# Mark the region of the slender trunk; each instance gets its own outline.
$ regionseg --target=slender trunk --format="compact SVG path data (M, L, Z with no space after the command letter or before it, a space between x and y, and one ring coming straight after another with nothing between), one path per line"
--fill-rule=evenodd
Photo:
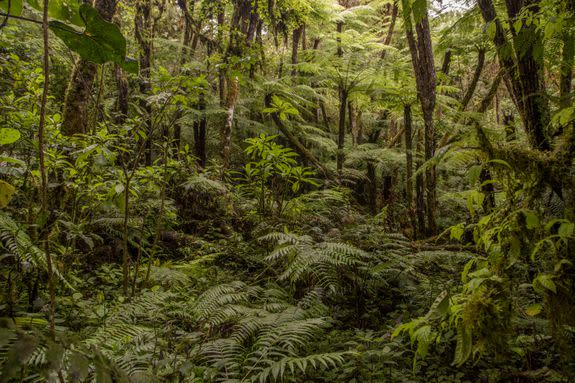
M198 108L201 113L200 119L194 123L194 143L195 155L198 160L198 164L202 169L205 168L207 159L206 154L206 141L207 119L205 110L206 108L206 103L205 94L202 93L199 98Z
M373 215L377 214L377 184L376 167L374 161L367 161L367 176L368 194L369 204L370 210Z
M394 1L394 2L391 7L391 18L387 33L385 38L384 43L385 46L389 46L391 44L394 32L397 17L398 13L398 6L397 1ZM387 52L385 48L384 48L381 53L381 59L384 60Z
M152 106L145 100L145 96L150 94L151 88L151 66L152 44L153 35L152 34L151 5L150 0L138 0L136 5L135 22L135 31L136 39L139 45L140 52L139 57L140 81L140 91L144 97L140 101L140 108L143 113L144 124L147 136L146 140L145 155L145 162L148 166L152 164L152 144L153 140L152 123Z
M491 173L487 164L485 164L481 171L479 179L481 184L481 190L484 195L484 198L482 206L485 214L490 214L493 210L495 206L495 193L493 184L491 181L492 178Z
M407 211L412 223L412 232L415 232L415 224L413 204L413 155L412 148L413 144L412 139L412 118L411 105L404 105L404 125L405 129L404 134L405 140L406 162L406 199Z
M292 55L291 59L292 69L291 75L295 76L297 75L297 71L296 67L299 61L299 44L303 31L303 25L293 30L292 37Z
M423 165L422 155L423 147L423 136L422 131L420 128L418 131L417 148L417 153L416 167L417 173L415 181L416 197L417 234L417 237L422 238L424 237L426 232L425 215L425 183L424 174L420 170Z
M192 56L195 50L198 40L198 34L193 32L193 16L195 5L196 0L191 0L191 9L189 9L186 0L177 0L178 7L182 10L184 17L184 32L180 57L180 67L184 65L188 58Z
M231 158L231 146L233 126L235 110L240 91L239 79L237 76L232 78L227 78L227 95L225 103L226 115L226 119L222 133L222 165L224 170L229 169Z
M218 68L218 91L220 106L223 107L225 106L226 95L226 91L225 84L226 86L225 78L225 74L223 69L220 65ZM218 12L217 19L218 26L217 29L217 34L218 46L222 47L223 41L223 30L225 22L225 13L222 9Z
M330 130L329 119L324 101L320 99L319 102L319 106L321 113L323 123L326 130L328 133Z
M488 92L481 101L479 106L476 111L476 112L481 114L486 112L491 104L496 95L502 80L504 77L504 71L500 70L494 79L492 83Z
M352 101L348 101L348 107L349 123L352 140L353 146L357 146L361 140L360 136L361 134L360 129L360 125L358 119L358 112L354 105Z
M342 172L345 157L344 156L345 133L346 121L346 113L348 98L348 93L346 89L340 89L340 103L339 114L338 137L337 162L337 168L338 172Z
M385 174L385 170L383 175L382 173L382 193L383 201L385 205L390 207L391 209L391 204L393 200L393 176Z
M100 121L104 118L104 112L101 106L102 97L105 90L105 81L104 83L106 65L104 64L99 67L99 77L97 94L95 106L93 110L92 123L92 135L95 135L97 133L98 123Z
M427 234L431 236L435 234L437 230L435 213L436 215L436 170L434 165L427 164L425 173L426 205L427 227ZM425 161L428 162L432 160L434 156L436 143L435 140L435 134L433 126L432 114L430 113L426 116L424 113L425 139Z
M315 156L310 150L306 148L296 136L294 136L284 124L277 113L272 113L271 115L274 122L278 128L289 142L292 147L301 157L309 162L319 169L326 177L330 179L334 179L332 174ZM267 108L271 107L272 94L267 94L264 100L264 104Z
M130 209L129 208L130 198L129 200L130 192L130 184L131 176L128 176L127 170L123 172L126 179L124 187L124 214L122 226L123 237L122 240L122 260L123 282L123 292L124 296L128 296L128 290L130 277L129 268L129 251L128 247L129 235L128 226Z
M452 56L452 52L451 49L447 49L444 54L443 63L442 62L441 72L444 76L448 76L449 74L451 63Z
M460 110L465 111L468 105L471 100L476 89L478 83L485 63L485 59L486 49L481 47L478 51L477 65L476 65L473 77L461 102Z
M560 76L560 107L565 108L569 106L571 102L572 90L572 78L575 50L575 33L565 33L563 39L562 58Z
M129 105L128 101L129 93L129 84L123 70L115 63L114 70L114 75L116 82L117 90L116 111L116 115L114 121L117 124L123 124L128 116L128 109Z
M48 239L49 234L48 229L49 221L48 192L48 178L45 161L45 129L47 100L49 88L49 78L50 74L49 61L49 35L48 12L49 0L43 0L42 25L43 47L43 75L44 77L40 111L38 133L38 150L40 179L40 215L45 224L41 229L41 240L43 245L43 249L47 262L48 284L50 300L49 311L49 326L51 337L55 338L56 287L54 277L54 267Z
M336 39L337 43L337 56L341 58L342 56L343 58L343 50L342 46L341 35L343 32L343 22L339 21L338 21L336 25L337 29L337 35Z

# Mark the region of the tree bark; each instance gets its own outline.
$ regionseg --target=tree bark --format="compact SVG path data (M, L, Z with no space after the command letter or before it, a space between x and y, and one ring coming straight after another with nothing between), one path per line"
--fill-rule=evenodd
M560 73L560 107L565 108L569 106L571 102L572 90L572 78L575 50L575 34L565 32L563 37L562 58Z
M114 122L117 124L123 124L128 116L129 100L129 84L127 79L124 73L123 69L116 64L114 67L114 74L116 82L117 90L116 114Z
M395 2L391 5L391 18L387 33L384 42L383 42L385 46L389 46L391 43L393 36L397 17L398 13L398 6L397 1L393 1ZM382 51L380 56L382 60L385 59L386 55L387 52L385 48Z
M362 143L362 131L361 122L359 116L360 113L354 105L355 104L351 101L348 102L348 107L349 123L352 140L353 146L356 146Z
M231 158L231 148L232 134L235 110L238 98L239 98L240 90L239 78L237 77L230 78L226 81L227 85L227 94L225 103L226 115L226 119L222 133L222 161L223 169L225 170L229 169Z
M340 88L339 95L339 100L340 104L339 111L338 137L337 162L337 168L338 172L342 171L345 158L344 153L345 136L346 120L346 112L348 100L348 93L346 89Z
M426 232L425 209L425 181L423 172L419 171L423 165L422 155L423 149L423 137L422 130L421 127L418 131L417 146L417 152L416 167L417 173L415 181L416 198L416 202L417 232L417 238L423 238Z
M90 99L92 95L93 84L97 74L97 65L89 61L79 58L76 62L66 91L63 110L63 119L61 129L63 135L67 136L71 136L75 134L85 134L89 132L89 123L88 112L91 104ZM111 21L116 9L116 0L96 0L94 6L106 21Z
M205 94L203 93L199 95L198 108L201 113L200 119L194 123L194 153L198 160L198 164L202 169L205 168L207 159L206 150L207 119L205 110L206 108L206 101Z
M512 28L513 45L507 41L505 30L498 17L492 0L477 0L484 22L495 24L495 31L493 39L501 66L506 70L505 80L516 102L526 130L529 142L532 148L543 150L551 150L551 145L546 130L550 119L550 115L543 80L544 76L543 51L541 32L536 28L535 23L527 24L522 9L528 7L531 15L539 10L538 0L506 0L506 6L511 25L521 21L521 29L517 32Z
M224 60L227 65L232 65L232 57L243 57L244 47L249 47L252 41L255 37L259 16L257 13L258 1L244 0L239 0L235 4L231 22L229 37L229 41ZM222 158L223 172L229 168L231 159L231 145L234 117L236 106L240 92L240 80L238 76L231 73L233 68L227 67L226 84L226 95L225 99L226 119L223 127L222 136Z
M415 19L415 32L417 35L417 39L415 38L411 12L403 14L407 40L412 58L412 63L415 73L417 90L423 113L425 142L424 145L425 161L430 161L434 156L436 143L435 142L435 134L433 120L433 112L435 107L436 91L436 76L432 46L431 41L431 35L427 11L425 11ZM430 165L426 168L425 175L425 179L426 201L425 212L427 219L426 233L431 236L437 231L435 214L436 206L436 181L435 166ZM403 0L404 4L404 9L411 9L406 0Z
M136 39L138 43L140 52L139 57L140 82L139 85L140 91L144 97L140 101L140 109L144 112L143 121L147 135L145 147L145 163L150 166L152 162L152 143L153 139L152 124L152 106L145 100L145 96L149 94L151 90L151 63L153 31L151 13L151 5L150 0L138 0L136 4L136 10L134 22Z
M450 66L452 57L452 53L451 49L447 49L445 52L442 65L441 72L446 76L450 75L449 74Z
M292 55L291 59L292 69L291 73L292 77L297 75L297 71L296 67L299 61L299 45L300 41L303 31L303 25L293 30L292 37Z
M474 94L482 72L485 63L485 59L486 49L481 47L478 51L477 65L476 65L473 77L461 102L460 110L465 111Z
M415 232L416 224L414 217L413 200L413 150L412 133L413 135L412 126L412 118L411 105L407 104L404 107L404 133L405 141L406 163L406 198L407 212L410 218L412 225L412 232Z

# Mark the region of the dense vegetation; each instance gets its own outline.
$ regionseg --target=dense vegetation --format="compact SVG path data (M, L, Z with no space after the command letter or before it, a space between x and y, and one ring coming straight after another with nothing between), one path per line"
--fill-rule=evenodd
M484 0L442 3L423 0L46 0L0 0L0 382L575 382L575 113L572 78L575 50L575 6L571 0Z

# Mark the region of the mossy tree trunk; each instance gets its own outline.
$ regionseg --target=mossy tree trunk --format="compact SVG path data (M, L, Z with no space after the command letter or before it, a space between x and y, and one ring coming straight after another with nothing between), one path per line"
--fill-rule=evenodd
M94 84L98 70L97 64L91 62L81 58L78 58L74 66L66 92L63 110L63 119L61 129L62 134L66 136L89 133L90 129L89 123L90 119L88 118ZM93 5L106 21L111 21L115 13L117 2L116 0L96 0Z
M421 104L424 123L424 134L425 140L424 145L425 161L430 161L434 156L436 143L433 116L436 100L436 75L429 22L427 10L420 10L417 14L411 10L411 6L408 1L403 0L403 6L404 12L403 17L407 39L412 59L412 63L415 74L418 97ZM435 234L437 230L436 223L436 177L435 166L429 164L425 171L425 188L426 196L425 213L427 220L425 232L429 235Z

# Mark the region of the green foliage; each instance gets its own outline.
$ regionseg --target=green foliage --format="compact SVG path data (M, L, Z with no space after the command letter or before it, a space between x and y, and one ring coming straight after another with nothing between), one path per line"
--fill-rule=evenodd
M257 138L252 138L245 140L249 145L244 151L253 160L245 165L243 173L239 174L242 184L239 189L258 200L258 213L265 214L272 212L276 212L278 216L282 215L287 198L291 195L295 194L308 185L319 186L313 178L314 172L309 168L298 165L296 160L297 154L291 149L282 147L273 141L276 137L262 134Z
M110 61L114 62L130 72L137 72L137 63L134 61L126 61L126 41L119 28L116 24L105 21L95 8L86 4L82 4L79 9L79 13L85 25L85 30L81 32L59 21L50 21L50 29L72 50L78 53L83 58L98 64L103 64Z

